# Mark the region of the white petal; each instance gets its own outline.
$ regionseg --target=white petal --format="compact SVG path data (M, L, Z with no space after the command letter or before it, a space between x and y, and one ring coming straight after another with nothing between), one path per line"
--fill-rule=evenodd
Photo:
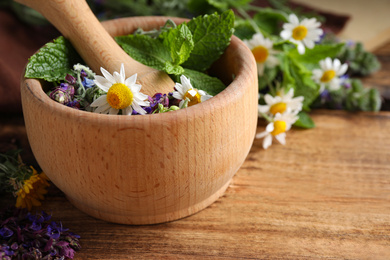
M110 82L105 78L99 75L96 75L95 78L94 83L101 89L106 92L108 92L109 89L112 85L112 83Z
M108 104L107 101L107 95L103 95L101 96L91 103L90 106L93 107L101 106L107 104Z
M297 46L298 50L298 51L301 55L305 53L305 47L302 43L298 43L298 48Z
M173 91L172 94L173 97L180 100L183 99L183 95L181 94L177 91Z
M285 23L284 25L283 23L283 29L291 31L297 26L294 25L289 23Z
M267 95L264 95L264 99L266 103L266 104L271 105L275 103L275 98L269 94L265 94Z
M121 79L121 83L124 83L125 79L125 73L124 64L123 63L121 64L120 73Z
M194 97L198 92L196 90L192 89L188 90L187 93L188 93L192 96Z
M181 96L185 96L184 95L187 90L184 91L183 87L180 83L176 83L175 86L175 90L176 88L177 92L181 94Z
M119 112L119 110L112 107L109 109L109 114L113 115L117 115Z
M198 90L198 93L202 96L208 94L206 92L202 90Z
M138 84L132 84L130 85L126 85L129 86L129 87L131 91L134 95L140 92L140 91L142 87L142 85Z
M263 132L256 134L255 138L258 139L262 138L270 134L266 131L263 131Z
M103 113L108 111L111 107L108 103L106 104L105 104L96 108L94 112L97 113Z
M303 39L304 44L308 47L306 48L312 49L315 45L314 41L307 39Z
M257 71L259 76L262 76L264 73L264 63L257 63Z
M341 64L340 60L336 58L336 59L333 60L333 67L336 72L340 69Z
M213 96L206 94L208 95L205 95L201 96L201 102L207 101L209 99L213 97Z
M283 30L280 34L281 37L286 40L291 38L292 34L292 31L288 30Z
M133 102L131 106L132 106L135 111L142 115L146 114L146 111L135 102Z
M111 83L114 84L116 83L114 78L108 71L101 67L101 72L106 79Z
M325 60L326 70L330 70L334 67L332 66L333 64L332 63L332 59L329 57L328 56Z
M345 74L348 68L348 65L347 64L343 64L340 68L337 74L339 76L341 76Z
M135 73L135 74L125 80L124 84L128 86L130 86L136 83L137 77L137 73Z
M289 15L289 19L290 23L295 24L293 25L297 25L299 24L299 20L297 16L296 15L292 13L292 14Z
M335 78L330 82L329 83L329 90L334 91L339 89L340 87L340 82L339 78Z
M141 106L147 107L150 106L150 102L148 101L141 101L137 100L136 102Z
M131 106L129 106L123 109L122 110L122 114L125 115L131 115L133 110Z
M268 113L268 112L270 108L270 106L266 105L258 105L258 111L261 113Z
M286 143L285 139L286 135L285 131L284 133L279 134L274 137L283 145L287 144Z
M274 129L274 124L273 123L269 123L266 127L266 131L268 132L272 132Z
M272 142L272 135L268 135L264 138L263 143L263 148L266 149L270 146L271 146Z
M269 56L267 59L266 64L265 62L266 67L271 68L273 68L279 64L279 59L274 56Z
M123 85L124 82L121 76L118 72L114 72L113 75L114 78L116 83L122 83Z
M138 92L134 94L134 98L138 100L143 101L147 99L148 97L149 96L140 92Z

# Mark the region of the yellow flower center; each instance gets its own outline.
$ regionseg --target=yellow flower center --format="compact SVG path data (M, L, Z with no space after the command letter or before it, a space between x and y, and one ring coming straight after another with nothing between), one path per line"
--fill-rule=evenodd
M302 25L298 25L300 26L295 27L292 32L292 37L296 40L303 40L306 36L308 31L306 27Z
M274 130L270 133L274 136L278 135L285 132L287 127L287 125L285 121L275 121L274 124Z
M281 113L281 114L286 111L287 107L287 104L283 102L278 102L280 103L273 104L270 108L270 112L274 115L276 115L276 113Z
M131 105L133 101L133 94L129 88L124 84L120 83L117 83L112 85L108 91L107 96L107 101L111 107L112 107L116 109L122 109L127 107Z
M330 81L336 76L336 72L333 70L328 70L324 72L320 80L321 82L326 83Z
M261 45L258 46L251 50L253 54L257 63L263 63L267 60L269 53L268 49L265 47Z
M189 89L184 95L183 99L185 100L187 98L189 99L188 106L197 105L195 104L201 103L201 97L197 90L195 89Z
M23 181L23 185L16 193L17 198L15 207L20 208L26 208L30 211L33 206L40 206L41 202L40 201L44 199L44 194L48 193L46 189L49 185L47 176L43 173L39 174L36 173L36 170L31 167L33 172L29 179Z

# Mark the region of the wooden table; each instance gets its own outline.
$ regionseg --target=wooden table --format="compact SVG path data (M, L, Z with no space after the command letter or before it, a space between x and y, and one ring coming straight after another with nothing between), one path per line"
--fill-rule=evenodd
M42 209L53 214L53 220L61 220L63 225L81 236L82 249L76 253L75 259L280 259L390 259L390 111L375 113L351 113L343 111L317 110L311 113L317 127L310 130L293 129L287 133L287 145L274 144L267 150L262 150L262 140L255 140L249 155L224 195L212 205L195 215L169 223L145 226L130 226L107 223L88 216L73 207L56 187L51 187ZM3 116L1 120L0 139L3 148L17 144L25 148L24 158L33 163L33 157L29 151L22 118L14 116L9 117ZM369 84L377 85L385 97L389 97L390 83L390 42L376 52L383 65L381 71L364 81ZM2 197L0 204L13 203L13 199ZM263 131L264 125L259 123L258 132Z

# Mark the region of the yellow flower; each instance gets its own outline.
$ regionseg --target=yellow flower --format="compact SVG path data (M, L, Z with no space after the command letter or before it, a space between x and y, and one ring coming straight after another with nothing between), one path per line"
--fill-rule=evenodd
M33 206L40 206L41 202L40 201L44 199L44 196L47 192L46 188L50 185L48 182L48 178L43 172L39 174L37 172L32 166L33 173L28 180L24 180L23 185L16 193L17 199L15 207L20 208L26 208L30 211Z

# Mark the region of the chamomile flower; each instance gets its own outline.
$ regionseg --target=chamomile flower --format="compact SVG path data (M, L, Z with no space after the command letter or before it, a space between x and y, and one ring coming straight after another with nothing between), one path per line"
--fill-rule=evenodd
M309 19L305 18L300 22L298 18L295 14L290 14L288 19L289 23L285 23L282 30L280 35L283 39L288 40L298 45L298 51L301 55L305 53L305 46L311 50L314 46L316 41L319 41L323 31L320 27L321 23L314 18Z
M323 92L327 88L331 91L338 90L343 82L343 78L342 77L346 72L348 68L348 64L341 64L340 60L336 58L332 61L331 57L327 57L326 59L319 61L320 69L315 69L312 71L313 75L313 79L320 85L320 92Z
M196 89L191 85L190 80L186 76L182 75L180 78L181 83L176 83L175 87L176 91L173 91L172 96L177 99L180 100L179 107L182 107L186 99L188 99L188 106L191 106L205 101L211 98L212 96L207 94L205 91Z
M35 169L31 167L33 172L29 179L25 180L20 188L16 193L17 198L16 205L17 208L26 208L30 211L33 206L40 206L41 202L40 201L44 199L44 195L48 192L46 189L49 185L47 176L43 173L38 174Z
M256 61L257 65L258 75L261 76L264 74L264 69L265 67L272 68L279 64L279 60L272 54L276 54L276 50L273 50L273 43L271 39L265 38L264 37L261 33L257 33L253 35L252 39L248 40L244 40L244 42L252 52Z
M145 100L149 97L141 92L140 94L141 85L137 84L136 85L137 73L126 79L125 76L125 72L123 64L121 66L120 73L114 72L112 76L108 71L101 67L102 76L96 76L94 82L99 88L106 92L106 94L101 96L89 105L94 108L96 108L93 112L107 114L118 114L121 109L123 115L131 115L133 110L133 109L140 114L146 114L146 111L140 106L149 106L149 102Z
M285 139L286 137L286 132L288 131L298 118L297 113L292 113L288 111L282 114L278 113L277 113L274 118L272 122L271 122L266 126L266 130L256 135L256 138L261 139L259 138L264 138L263 141L263 148L266 149L272 144L272 140L274 136L276 140L278 140L281 144L285 145L286 141Z
M292 112L292 113L299 112L302 108L304 97L301 96L293 98L294 94L294 89L292 88L286 93L282 88L274 98L272 95L268 94L265 95L264 98L266 105L258 105L259 113L268 114L274 116L278 113L282 114L288 110Z

